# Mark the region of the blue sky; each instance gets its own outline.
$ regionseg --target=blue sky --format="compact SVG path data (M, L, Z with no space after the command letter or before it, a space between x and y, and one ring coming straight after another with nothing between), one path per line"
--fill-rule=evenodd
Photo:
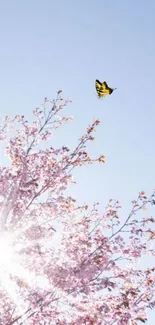
M129 203L141 189L151 193L155 187L155 84L155 44L154 40L155 32L155 0L127 1L122 0L114 1L80 1L64 0L50 1L32 0L20 1L3 1L0 6L0 84L1 94L0 99L1 115L21 113L31 120L31 111L47 97L52 99L58 89L62 89L64 97L72 99L72 103L66 110L66 114L74 115L74 121L57 133L56 137L51 144L59 145L63 144L73 147L81 134L94 117L99 118L101 123L96 134L96 140L89 149L93 156L97 156L103 153L106 157L106 164L86 167L75 173L78 184L70 190L72 195L80 201L86 201L90 203L98 200L103 206L110 197L119 199L127 211ZM94 83L96 78L102 81L106 80L111 87L117 87L117 91L103 100L98 100L95 91Z

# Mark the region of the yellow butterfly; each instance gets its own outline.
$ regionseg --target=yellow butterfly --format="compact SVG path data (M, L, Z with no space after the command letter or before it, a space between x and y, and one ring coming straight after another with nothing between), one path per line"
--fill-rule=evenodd
M116 89L118 88L112 88L108 87L107 83L105 81L102 83L98 80L96 80L95 83L95 87L99 98L103 98L107 95L112 94L112 92Z

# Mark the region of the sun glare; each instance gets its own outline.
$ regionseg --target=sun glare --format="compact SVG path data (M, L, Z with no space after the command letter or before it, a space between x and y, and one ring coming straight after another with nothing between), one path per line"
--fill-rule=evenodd
M1 232L0 235L0 289L3 293L3 295L9 298L15 306L15 315L23 315L24 318L25 311L28 306L29 300L26 299L30 290L31 294L32 294L41 290L48 290L50 286L49 281L45 275L40 272L35 273L35 267L33 271L30 263L29 262L29 257L24 251L25 247L27 248L35 246L35 241L24 240L23 242L20 241L18 236L22 234L17 231L13 233L7 232Z
M10 266L12 257L13 257L13 245L12 236L7 233L2 233L0 236L0 272L3 267L7 267L6 268Z

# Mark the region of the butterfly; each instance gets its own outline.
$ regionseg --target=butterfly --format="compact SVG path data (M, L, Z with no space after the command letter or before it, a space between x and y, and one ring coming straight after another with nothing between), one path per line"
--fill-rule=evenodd
M107 83L105 81L102 83L98 80L96 80L95 83L95 87L99 98L103 98L107 95L112 94L112 92L116 89L118 88L112 88L108 87Z

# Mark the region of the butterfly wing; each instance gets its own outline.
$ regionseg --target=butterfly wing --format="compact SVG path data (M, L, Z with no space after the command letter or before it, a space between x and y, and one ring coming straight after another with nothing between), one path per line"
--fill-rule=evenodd
M106 94L110 94L108 95L112 94L115 89L118 89L116 88L110 88L106 82L105 81L101 84L105 87L105 90Z
M98 80L95 81L95 86L97 93L100 92L100 91L102 87L102 83Z
M110 94L110 88L109 88L107 83L104 81L102 84L102 90L105 97L106 95Z
M105 80L102 84L102 86L106 89L108 89L108 85Z
M97 90L98 97L103 98L107 95L109 94L108 86L106 82L105 81L102 83L98 80L95 81L96 92Z

